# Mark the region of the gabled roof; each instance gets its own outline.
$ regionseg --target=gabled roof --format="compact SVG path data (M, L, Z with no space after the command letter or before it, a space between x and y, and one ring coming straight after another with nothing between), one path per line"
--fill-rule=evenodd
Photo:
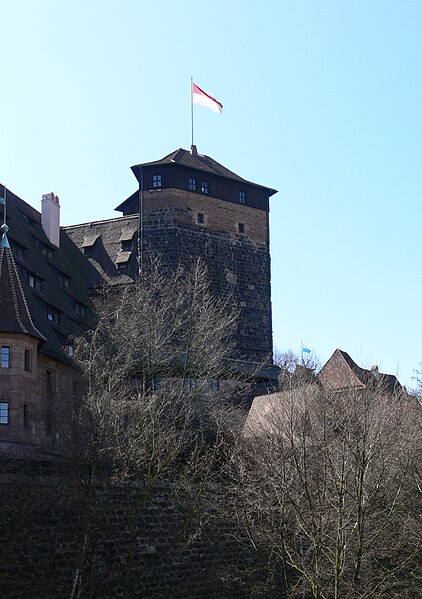
M45 337L38 331L33 322L17 268L10 248L4 246L0 248L0 295L1 299L0 322L0 332L13 333L23 333L45 341Z
M402 387L397 379L394 375L385 374L378 372L378 367L374 366L371 370L364 369L358 366L347 353L337 348L333 354L320 371L317 376L317 380L325 389L337 391L355 388L366 389L364 388L378 389L390 393L395 393L401 391Z
M131 167L135 176L140 167L159 165L176 164L211 174L224 177L236 181L264 189L268 191L270 196L277 192L275 189L270 188L256 184L245 179L225 167L209 156L197 153L196 146L192 146L191 151L180 148L176 150L159 160L141 164L135 165Z

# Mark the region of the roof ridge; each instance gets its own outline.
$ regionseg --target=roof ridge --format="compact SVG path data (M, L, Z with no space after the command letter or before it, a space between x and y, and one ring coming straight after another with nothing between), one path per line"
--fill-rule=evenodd
M3 264L4 254L6 254L6 262L9 278L14 310L17 324L23 333L34 336L25 325L21 317L17 292L20 291L20 293L29 323L33 330L39 337L45 341L46 339L36 327L32 319L29 308L16 265L12 251L8 248L2 248L0 260L0 275L1 275ZM18 290L16 289L15 278L17 282Z
M69 225L62 226L61 228L66 231L67 230L85 226L90 225L94 225L106 223L117 222L127 220L139 220L139 214L133 215L126 215L112 218L108 219L103 219L95 221L88 221L84 223Z

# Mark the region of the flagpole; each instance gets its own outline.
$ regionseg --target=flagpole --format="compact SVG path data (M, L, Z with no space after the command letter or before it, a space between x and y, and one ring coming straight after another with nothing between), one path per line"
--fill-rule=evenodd
M194 144L194 132L193 113L193 77L191 77L191 122L191 146L195 145Z

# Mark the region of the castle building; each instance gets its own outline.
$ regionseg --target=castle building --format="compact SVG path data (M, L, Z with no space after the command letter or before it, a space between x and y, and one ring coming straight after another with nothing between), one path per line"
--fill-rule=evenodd
M0 196L6 198L8 226L3 224L0 251L0 451L22 455L37 453L47 455L57 452L62 442L63 420L69 418L68 409L72 409L79 385L79 374L71 363L72 339L87 330L90 322L91 302L77 272L72 265L64 248L69 241L58 225L59 199L51 193L43 196L43 213L41 214L1 185ZM4 220L5 203L0 206L0 219Z
M113 279L119 272L135 278L138 267L138 233L140 229L141 258L150 253L159 254L164 264L175 268L179 262L187 264L193 258L202 258L208 269L212 290L219 296L232 296L240 312L236 343L236 358L246 362L272 364L272 334L269 229L269 198L277 191L243 179L208 156L199 154L193 145L190 151L179 149L159 160L134 166L132 170L139 183L139 189L117 207L124 215L117 220L99 221L65 228L67 234L105 277Z
M0 189L6 199L8 232L4 231L0 262L0 336L2 363L0 371L0 446L14 443L20 447L42 447L44 451L55 451L60 443L60 418L66 418L63 404L71 405L78 383L78 375L71 363L72 338L83 334L92 323L93 311L90 295L105 285L119 285L133 281L150 255L158 255L165 268L174 269L180 263L187 266L197 258L201 258L207 267L212 291L219 296L232 298L240 313L232 365L238 372L253 373L258 388L275 386L278 370L273 366L269 234L269 198L277 191L243 179L208 156L201 155L193 145L190 150L179 149L159 160L134 166L132 170L138 182L137 190L115 208L123 214L116 218L60 228L58 198L53 194L44 195L41 214L8 190Z

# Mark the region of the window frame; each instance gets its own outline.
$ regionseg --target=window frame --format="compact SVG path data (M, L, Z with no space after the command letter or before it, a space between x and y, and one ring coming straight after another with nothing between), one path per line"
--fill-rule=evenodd
M11 368L11 347L6 345L1 345L0 362L0 368L9 369ZM7 355L7 359L3 357L5 356L3 355ZM6 350L8 351L3 351Z
M24 371L27 372L32 372L32 353L30 349L28 348L24 348Z
M162 175L159 173L152 175L152 187L153 189L157 189L162 188Z
M239 193L239 203L244 205L245 203L246 205L246 191L240 190Z
M190 192L191 191L197 191L197 181L196 177L189 177L188 184Z
M24 402L23 407L23 428L26 429L30 429L31 427L30 409L30 405Z
M10 424L10 403L11 402L2 400L1 402L0 400L0 426L2 425L6 426ZM2 415L5 411L6 416ZM4 417L6 421L2 421ZM7 407L2 407L5 406Z
M55 392L55 373L53 370L47 369L45 371L45 389L47 393L54 394Z
M209 195L209 181L207 180L202 180L201 183L201 193L205 195Z

